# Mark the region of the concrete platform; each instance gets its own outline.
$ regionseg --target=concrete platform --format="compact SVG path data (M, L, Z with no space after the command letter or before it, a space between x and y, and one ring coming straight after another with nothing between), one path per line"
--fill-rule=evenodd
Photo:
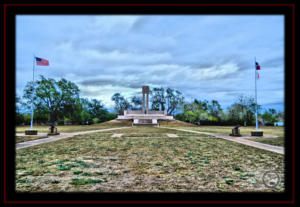
M132 126L149 126L147 125L155 126L159 126L158 120L176 120L172 117L174 116L169 116L167 115L167 111L147 111L149 112L145 114L142 110L130 111L125 110L124 113L124 115L119 115L117 118L117 120L121 121L122 120L133 120L133 122Z

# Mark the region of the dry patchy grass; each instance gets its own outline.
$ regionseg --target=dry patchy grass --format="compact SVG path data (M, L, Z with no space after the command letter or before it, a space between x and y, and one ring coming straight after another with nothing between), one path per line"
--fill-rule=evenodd
M43 136L35 135L31 136L27 135L29 136L16 136L16 143L19 143L29 141L38 139L47 138L47 136L41 135Z
M187 129L197 131L207 132L223 134L230 134L232 129L235 126L195 126L195 125L192 127L177 127L180 128ZM276 135L277 136L284 137L284 127L274 126L264 126L259 128L259 130L261 130L266 134ZM240 133L244 135L251 135L251 131L255 131L255 127L253 126L248 126L246 127L240 127Z
M127 126L131 126L132 121L122 121L112 120L110 121L97 124L87 125L61 125L57 126L58 130L58 132L62 132L66 133L71 132L86 131L93 130L110 128L117 127ZM16 129L16 133L25 133L25 130L29 130L30 128L30 126L17 126ZM49 132L49 126L34 126L34 129L38 130L38 132Z
M134 127L114 131L82 135L55 142L18 150L16 156L16 191L35 192L87 191L100 192L124 192L128 191L165 192L236 192L259 191L284 191L284 159L283 155L270 152L232 142L203 135L189 133L155 127ZM262 182L263 173L272 169L279 173L281 181L277 188L269 189ZM111 138L112 133L123 133L123 138ZM166 136L167 133L177 134L179 138L170 138Z
M189 123L177 120L170 120L172 121L166 120L159 120L158 122L160 126L173 127L193 127L198 126L190 123Z
M278 146L284 146L284 137L280 137L276 138L249 138L249 140L250 140L266 144Z

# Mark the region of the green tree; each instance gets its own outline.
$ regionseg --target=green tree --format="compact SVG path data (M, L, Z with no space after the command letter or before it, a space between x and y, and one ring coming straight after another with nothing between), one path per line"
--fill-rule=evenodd
M198 106L204 111L208 111L208 108L209 104L208 100L205 100L203 101L195 99L194 102Z
M107 117L107 115L108 111L104 108L104 106L101 102L101 101L96 99L92 99L88 104L88 110L90 114L92 119L96 118L100 119L97 121L100 122L106 121Z
M111 100L115 102L115 106L114 108L117 114L123 114L124 110L126 110L130 108L131 106L129 102L122 96L121 95L120 93L116 93L112 96Z
M165 97L165 91L163 87L159 88L153 88L153 91L152 89L151 94L152 110L159 110L164 111L165 109L166 98Z
M191 103L184 103L183 106L183 111L182 115L177 116L180 120L192 123L199 125L208 121L212 120L211 116L209 115L207 111L203 110L203 106L201 101L196 99Z
M132 97L131 98L131 102L132 110L141 110L142 108L142 97L134 96Z
M166 91L166 96L165 96L167 107L167 113L171 115L172 114L174 114L174 112L177 106L178 106L184 102L184 98L181 92L180 91L169 88L167 88Z
M255 101L253 97L249 97L242 94L238 96L236 102L229 107L228 110L228 117L231 122L235 124L248 125L252 125L255 123L255 119L256 105ZM257 106L258 110L258 114L260 113L261 107L260 105Z
M40 80L34 82L28 82L25 87L24 92L23 98L25 101L27 106L30 107L33 102L35 110L40 111L46 111L49 115L51 124L54 124L60 118L64 119L64 113L67 113L71 106L75 104L77 99L79 98L79 90L78 86L70 81L63 79L56 81L50 78L45 78L44 76L40 76Z
M209 104L207 108L208 108L208 113L212 116L218 119L220 119L222 111L221 105L219 104L217 100L213 100L212 99L211 104Z
M15 102L16 102L15 106L16 114L15 121L16 119L16 125L19 125L24 123L24 117L22 113L20 112L21 102L20 98L16 96Z
M284 121L284 112L280 111L278 113L277 111L276 117L278 120L279 121Z
M277 113L275 109L268 109L270 110L266 110L261 116L266 125L272 125L275 123L273 122L278 122L277 115Z

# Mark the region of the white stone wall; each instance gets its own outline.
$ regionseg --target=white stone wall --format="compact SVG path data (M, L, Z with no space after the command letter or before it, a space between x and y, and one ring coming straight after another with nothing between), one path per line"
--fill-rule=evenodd
M132 110L130 111L126 111L126 114L143 114L141 110Z

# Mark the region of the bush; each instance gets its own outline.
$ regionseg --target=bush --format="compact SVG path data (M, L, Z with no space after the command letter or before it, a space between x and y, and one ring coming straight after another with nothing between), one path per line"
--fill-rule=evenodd
M100 119L98 118L94 118L92 119L94 124L101 122L100 121Z

